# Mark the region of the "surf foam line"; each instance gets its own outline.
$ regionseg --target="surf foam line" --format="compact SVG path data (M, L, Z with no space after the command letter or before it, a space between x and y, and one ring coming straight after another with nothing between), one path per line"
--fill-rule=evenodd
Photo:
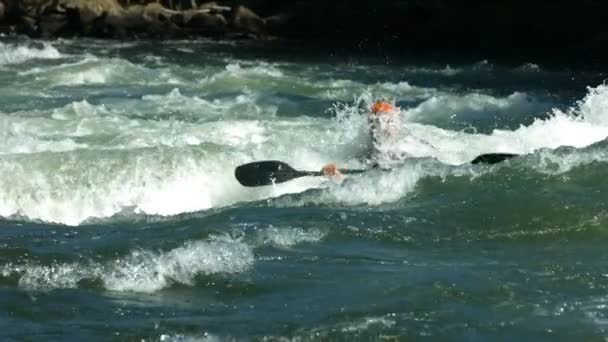
M70 138L75 144L88 145L69 152L48 152L0 156L0 217L17 217L76 226L92 218L106 219L123 214L169 216L231 205L240 202L255 201L327 186L324 179L306 177L275 186L260 188L244 188L237 183L232 172L237 165L256 160L276 159L286 161L297 169L316 170L332 160L347 168L363 167L355 158L369 147L363 104L338 108L339 119L335 120L308 117L262 121L216 121L203 125L180 122L132 120L119 121L112 133L112 126L87 124L99 118L113 119L112 113L95 106L99 113L92 116L90 104L81 103L59 120L76 117ZM425 158L434 158L442 163L428 164L439 170L466 163L482 153L505 152L527 154L545 148L551 149L564 145L581 148L608 136L607 86L592 88L586 98L569 112L555 111L552 117L512 131L496 130L490 134L470 134L407 121L404 127L416 137L430 142L436 149L408 162L385 175L368 174L357 177L339 187L331 185L320 193L304 193L302 200L309 203L366 203L373 205L396 201L412 191L420 178L443 171L427 171ZM405 140L400 142L404 151L419 150L418 144ZM19 132L27 131L22 127L13 131L14 144L18 143ZM49 141L69 132L48 135ZM96 141L104 141L103 146L90 147ZM71 148L67 139L61 148ZM603 158L599 155L590 154L589 158Z
M134 150L101 153L97 151L80 151L76 153L50 153L0 158L0 194L0 213L3 217L20 216L35 220L72 225L78 225L91 218L109 218L126 210L153 215L170 215L201 210L229 204L240 198L238 186L231 173L222 172L223 166L222 158L231 158L226 154L214 154L204 148Z
M367 91L386 96L397 97L401 99L418 99L433 94L437 91L432 88L417 87L406 82L399 82L395 83L385 82L370 83L357 79L346 79L339 77L326 77L310 78L309 73L322 73L324 70L316 69L294 70L276 63L254 62L242 62L232 63L225 66L224 70L220 70L210 75L204 76L196 82L205 93L224 91L233 91L239 89L248 95L272 92L279 93L286 93L287 88L290 95L304 96L313 99L348 100L351 94ZM331 74L334 70L328 68L327 73Z
M417 122L436 123L439 121L465 121L488 119L488 115L493 115L492 119L508 118L513 116L517 117L521 117L527 114L543 112L551 110L552 103L547 102L543 102L525 93L519 92L515 92L508 96L504 97L496 97L489 95L475 92L462 95L448 94L442 94L429 97L416 107L407 110L407 116L412 120Z
M29 44L25 45L13 44L8 44L0 42L0 66L22 63L29 60L38 59L59 59L65 56L49 43L43 43L41 47L36 47Z
M127 84L148 85L182 84L185 81L173 74L167 68L153 69L147 67L143 65L135 64L125 59L119 58L104 58L91 55L84 55L80 60L73 62L47 67L38 67L33 69L20 72L19 75L36 87L74 86L94 84L112 84L114 87Z
M259 133L264 132L264 114L272 116L277 107L267 107L255 105L255 99L240 96L232 100L219 103L212 103L196 97L182 96L176 88L167 96L145 96L142 100L117 102L95 105L83 100L74 102L59 108L44 110L21 111L5 114L0 112L0 154L22 153L57 152L88 148L102 150L140 148L158 146L182 146L209 143L235 145L263 140Z
M133 250L126 256L106 262L88 261L43 265L32 262L20 264L7 264L0 268L0 277L18 277L18 286L30 290L48 290L70 288L78 288L82 281L100 282L105 289L112 291L153 293L169 287L174 284L194 285L196 276L220 274L227 275L243 273L250 269L255 262L252 248L242 241L224 236L216 236L204 241L189 241L182 246L165 252L142 249Z
M280 144L273 140L283 141L282 136L274 136L268 145L254 142L239 144L240 139L252 139L255 135L230 137L224 134L223 139L237 139L220 145L210 143L191 146L158 146L146 148L118 150L100 150L88 149L57 153L51 152L0 156L0 216L7 218L16 218L70 225L79 225L93 219L109 219L115 216L143 215L168 216L228 206L234 203L259 200L305 190L324 181L321 177L304 179L281 186L258 189L241 187L234 177L233 171L236 166L250 161L276 158L286 160L298 159L296 165L311 165L320 170L324 157L300 139L294 139L294 135L304 137L311 127L301 123L295 123L291 126L292 132L282 132L289 139ZM239 130L242 126L232 124L233 128ZM221 129L213 134L222 134Z

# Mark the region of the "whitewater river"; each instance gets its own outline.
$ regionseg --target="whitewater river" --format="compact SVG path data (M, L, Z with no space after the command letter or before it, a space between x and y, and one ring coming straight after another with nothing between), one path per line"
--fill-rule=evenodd
M130 42L83 40L35 41L4 37L0 42L0 340L37 340L222 341L227 340L306 341L311 340L592 341L608 338L608 88L602 71L566 69L534 61L506 64L485 60L436 56L432 58L363 57L345 53L308 53L295 47L278 50L251 45L200 41ZM345 168L363 168L371 146L365 114L372 101L384 97L401 108L403 127L417 139L395 139L399 148L414 156L386 170L376 169L338 181L311 176L272 186L245 189L234 178L234 167L254 160L281 160L300 170L317 170L331 161ZM523 155L496 165L470 165L476 155L493 152L519 153ZM420 138L435 147L417 146Z

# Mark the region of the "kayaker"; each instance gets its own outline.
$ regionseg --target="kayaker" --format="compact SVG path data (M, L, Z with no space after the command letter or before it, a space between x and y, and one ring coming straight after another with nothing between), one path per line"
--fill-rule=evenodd
M414 137L402 127L400 109L389 102L385 101L376 101L371 107L368 116L368 123L370 132L372 147L372 152L370 158L364 162L372 167L378 167L382 164L403 160L403 159L414 155L398 149L400 142L406 142L409 140L429 152L428 150L436 150L432 145L424 141ZM326 165L322 168L322 172L327 176L338 178L342 177L336 164L331 163Z

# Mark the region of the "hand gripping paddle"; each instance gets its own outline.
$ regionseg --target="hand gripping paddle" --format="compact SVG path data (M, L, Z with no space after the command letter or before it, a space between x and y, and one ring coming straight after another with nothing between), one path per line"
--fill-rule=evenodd
M262 186L282 183L297 178L305 176L323 176L323 171L301 171L294 169L286 163L279 161L259 161L240 165L235 170L235 177L243 186L250 187ZM353 174L365 172L367 170L357 170L339 169L340 173L345 174Z

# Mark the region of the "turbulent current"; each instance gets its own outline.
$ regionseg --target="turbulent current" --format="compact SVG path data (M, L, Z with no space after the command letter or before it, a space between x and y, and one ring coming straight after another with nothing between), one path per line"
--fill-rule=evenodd
M359 340L555 341L604 340L608 335L608 181L608 88L603 71L568 69L529 62L512 64L448 57L414 58L306 52L296 47L270 48L253 44L202 41L130 42L86 40L34 41L6 37L0 40L0 340L105 340L176 341L264 340L268 341ZM343 168L362 169L372 146L365 113L376 99L389 100L401 109L403 130L416 139L397 136L394 145L411 156L387 169L374 169L339 180L305 176L285 183L255 188L242 187L234 177L234 167L256 160L280 160L297 169L316 171L331 161ZM483 153L514 153L522 155L494 165L468 163Z

